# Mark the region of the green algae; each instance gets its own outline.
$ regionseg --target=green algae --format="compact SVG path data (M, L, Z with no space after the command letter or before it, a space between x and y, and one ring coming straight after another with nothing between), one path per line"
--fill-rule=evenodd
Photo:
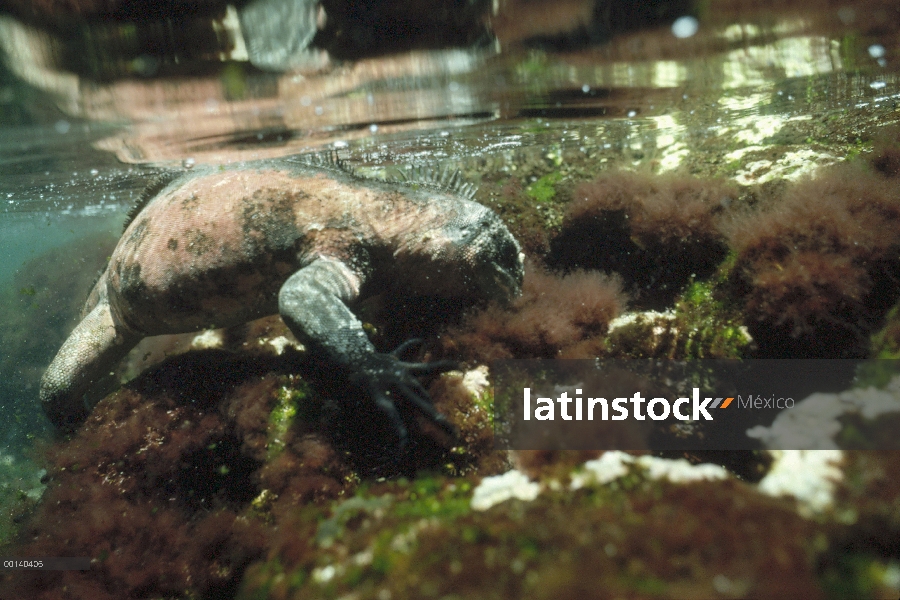
M290 385L281 385L276 394L276 402L269 416L268 437L268 451L270 460L284 450L288 430L298 416L298 412L303 405L309 394L308 386L298 378L291 378L297 381L291 381ZM302 420L309 420L307 417Z
M483 411L487 414L489 422L493 422L495 415L495 407L494 390L493 386L489 386L480 394L472 394L474 406Z
M896 304L889 310L884 319L884 325L878 330L873 333L870 339L870 356L880 359L900 359L900 304Z
M750 341L749 335L741 323L739 310L718 292L720 281L695 282L690 285L676 304L676 326L686 333L683 344L682 358L739 358Z
M331 517L320 522L316 534L316 541L322 548L328 548L341 536L348 522L359 515L368 514L377 514L392 504L394 498L389 495L375 497L368 497L356 496L340 502L334 506Z
M890 566L886 564L881 558L868 553L854 551L837 556L833 563L828 565L821 577L822 585L827 596L831 600L865 600L886 597L882 595L886 592L884 582L888 579Z
M401 479L386 488L391 491L376 495L372 495L370 486L361 486L354 497L335 503L330 517L320 521L316 536L317 543L324 548L328 548L343 535L349 523L365 515L377 518L402 522L415 522L421 519L437 518L445 522L454 520L470 512L469 506L471 485L467 480L458 484L442 477L426 476L413 480Z
M287 569L277 557L257 565L255 575L260 582L259 586L250 591L245 590L238 594L244 600L265 600L301 589L308 582L309 576L304 569Z
M900 358L900 304L896 304L888 311L883 320L883 325L870 336L869 347L869 357L873 359L859 365L856 378L858 387L872 386L878 388L883 388L898 374L896 361Z
M244 600L268 597L277 588L297 591L297 597L305 597L310 594L326 598L338 597L349 589L372 590L397 570L407 571L415 568L432 566L439 556L420 556L416 564L408 560L417 548L417 536L426 524L449 525L472 512L469 506L472 486L468 481L454 481L440 476L424 476L413 480L401 479L394 482L361 484L353 497L333 503L330 509L306 511L307 517L318 521L313 543L317 549L301 564L286 568L277 556L255 566L237 597Z
M741 358L752 340L742 322L739 308L730 300L721 288L720 280L705 282L701 281L690 284L678 299L673 310L666 314L657 313L639 314L629 323L613 329L606 340L613 357L689 359L728 358Z
M556 186L562 179L562 174L557 171L543 176L527 187L525 192L528 197L539 203L547 203L554 200L557 192Z

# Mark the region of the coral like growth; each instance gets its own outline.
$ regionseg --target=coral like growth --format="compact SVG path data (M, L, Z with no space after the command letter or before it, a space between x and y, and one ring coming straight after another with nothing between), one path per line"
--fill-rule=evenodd
M490 474L505 469L505 454L492 452L492 432L487 411L473 405L473 398L457 377L445 376L431 384L431 397L460 433L455 451L410 426L409 452L398 457L393 432L378 409L345 388L339 388L317 364L293 350L278 353L271 344L239 336L278 333L269 320L222 333L227 346L246 349L243 353L207 349L174 356L140 375L121 390L101 401L78 433L47 449L49 483L41 504L24 524L17 545L8 551L16 556L88 556L93 560L90 571L40 572L0 576L0 597L52 600L59 598L233 598L247 565L273 551L292 560L315 554L315 533L304 514L319 514L323 506L354 490L361 475L379 471L391 475L441 468L456 475L477 467ZM402 406L405 419L415 420L414 411Z

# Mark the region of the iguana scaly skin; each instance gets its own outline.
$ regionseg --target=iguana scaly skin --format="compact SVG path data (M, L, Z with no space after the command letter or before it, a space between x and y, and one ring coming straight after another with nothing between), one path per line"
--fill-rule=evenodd
M345 170L339 160L318 158L318 164L296 159L251 162L225 168L192 170L167 184L130 222L89 297L81 320L59 351L41 380L40 399L48 418L59 428L72 428L88 416L84 394L144 337L232 326L278 312L299 340L347 372L349 380L365 387L398 430L402 443L406 433L390 395L399 393L437 423L447 425L414 375L435 366L402 362L393 355L377 353L351 309L373 287L406 294L477 299L511 298L520 291L523 269L519 245L492 211L433 181L396 183L364 179Z

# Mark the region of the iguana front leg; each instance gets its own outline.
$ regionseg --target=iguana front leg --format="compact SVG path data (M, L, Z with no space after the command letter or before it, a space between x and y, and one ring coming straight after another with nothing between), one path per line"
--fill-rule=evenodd
M413 363L401 361L393 354L378 353L366 335L360 322L347 306L359 297L362 278L341 261L321 258L297 272L284 283L279 294L279 311L284 321L300 341L346 370L350 382L364 389L391 421L398 435L401 448L406 445L407 431L392 398L401 397L411 403L442 429L452 434L454 428L434 408L427 393L413 374L447 370L454 365L447 363Z

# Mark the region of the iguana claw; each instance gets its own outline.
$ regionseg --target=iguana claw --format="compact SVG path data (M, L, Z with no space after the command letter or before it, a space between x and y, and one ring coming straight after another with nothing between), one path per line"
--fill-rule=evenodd
M397 401L402 399L416 408L430 421L450 436L456 437L457 432L454 426L439 412L435 409L427 391L415 376L443 372L457 368L457 363L453 361L439 361L428 363L400 361L397 356L422 341L413 339L406 342L390 353L374 353L365 358L355 374L350 377L352 382L365 388L378 408L388 417L399 438L399 449L404 449L408 440L408 431L397 408Z

